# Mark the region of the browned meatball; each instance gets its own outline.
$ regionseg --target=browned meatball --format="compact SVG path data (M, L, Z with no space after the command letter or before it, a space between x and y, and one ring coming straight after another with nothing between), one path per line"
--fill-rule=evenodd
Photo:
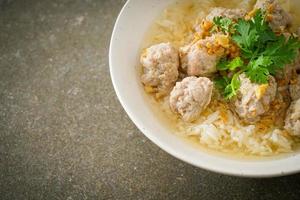
M172 88L174 86L179 74L178 72L179 62L179 55L177 50L169 43L162 43L150 47L141 55L140 61L143 67L143 74L141 79L145 86L149 86L155 88L156 92L163 94L167 94Z
M181 64L182 69L186 70L188 75L193 76L204 76L209 75L217 71L216 66L218 61L225 53L225 48L229 46L229 41L228 37L222 34L215 34L210 37L205 38L182 48L180 48L180 52Z
M285 122L285 129L292 135L300 136L300 99L296 100L298 101L293 101L290 106L288 110L287 115Z
M288 27L292 24L292 19L291 15L282 8L277 0L258 0L254 7L256 8L254 9L261 9L267 12L267 16L270 23L270 25L274 32L275 31L282 31Z
M204 77L196 78L198 77L188 77L179 82L177 82L175 86L170 95L170 107L173 112L178 113L182 116L183 120L188 121L193 121L197 119L201 113L208 105L210 103L213 89L213 83L208 78Z
M255 122L259 120L261 115L265 114L269 110L271 102L275 99L277 89L277 85L274 77L270 76L268 84L264 84L260 85L261 84L252 83L249 78L248 79L244 73L239 76L241 83L236 99L234 101L234 107L236 112L240 117L247 122L251 123Z
M289 84L289 89L290 95L292 100L296 100L300 99L300 75L298 75L295 80L291 81L290 86Z

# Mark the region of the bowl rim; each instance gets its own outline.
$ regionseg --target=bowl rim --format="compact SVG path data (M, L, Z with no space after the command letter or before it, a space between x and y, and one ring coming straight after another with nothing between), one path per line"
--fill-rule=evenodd
M240 177L259 178L264 178L277 177L289 175L294 174L300 172L300 164L298 168L297 167L291 168L288 170L280 169L282 170L271 170L273 169L264 170L263 173L255 171L250 173L249 171L243 172L239 171L212 165L202 162L201 164L190 159L189 159L183 154L171 147L167 144L162 142L157 138L151 134L151 130L146 129L141 125L142 123L134 113L134 112L127 107L126 102L126 98L119 89L118 81L117 81L113 71L114 61L113 62L114 53L113 51L114 41L118 34L117 30L120 23L121 18L123 17L130 5L135 0L127 0L120 12L117 18L112 32L111 37L109 48L109 66L110 74L114 89L119 100L122 106L126 113L139 130L149 139L163 150L169 154L176 158L192 165L199 168L218 173L227 175ZM226 161L230 161L230 159L225 159Z

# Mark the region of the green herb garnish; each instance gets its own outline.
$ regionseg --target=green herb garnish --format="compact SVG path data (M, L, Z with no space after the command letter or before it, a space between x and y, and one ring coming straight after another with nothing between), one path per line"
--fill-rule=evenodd
M241 74L239 73L235 73L232 78L228 78L227 76L223 76L219 77L214 80L216 86L219 90L223 91L224 98L228 100L235 96L237 93L238 88L239 90L240 85L240 81L238 78L238 76Z
M213 22L215 25L212 30L213 32L217 31L218 28L223 32L227 34L228 33L232 33L233 29L233 21L231 19L223 17L218 16L213 19Z
M233 41L237 44L241 51L241 56L230 60L226 58L221 59L217 65L217 69L221 72L222 76L216 79L215 82L218 88L222 90L225 98L230 99L235 96L240 84L238 77L241 73L245 72L246 75L253 83L264 84L268 82L269 75L275 75L278 71L283 69L286 65L292 63L298 55L300 44L299 40L293 36L287 38L282 35L277 35L273 32L265 18L265 14L259 9L251 20L239 19L236 23L227 18L215 17L213 21L215 26L227 34L231 34Z
M233 71L240 67L240 68L244 66L244 61L240 58L242 57L238 57L234 58L235 59L229 61L225 58L223 58L219 61L217 65L217 69L220 71L229 70L229 71Z

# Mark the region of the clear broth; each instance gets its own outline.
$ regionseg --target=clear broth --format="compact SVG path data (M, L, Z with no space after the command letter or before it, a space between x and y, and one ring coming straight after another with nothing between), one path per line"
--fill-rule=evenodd
M164 11L151 26L146 36L142 45L142 50L154 44L171 41L175 46L179 47L189 42L189 35L183 35L187 33L186 29L191 29L196 20L200 20L208 14L211 8L216 7L235 8L239 7L250 11L257 0L233 0L229 1L219 0L178 0L167 8ZM174 115L163 110L161 104L154 99L152 95L147 95L147 99L150 100L150 104L157 117L167 126L167 128L197 149L208 153L233 159L244 160L244 159L251 160L265 160L277 158L277 159L288 156L292 156L300 151L300 146L299 142L295 143L294 152L290 153L285 153L263 156L246 154L245 152L236 152L224 150L215 150L199 143L199 138L195 137L190 137L180 133L176 127L179 119ZM178 15L184 15L181 20L188 25L188 27L182 26L174 26L174 29L181 33L177 35L170 34L162 35L165 30L157 22L166 18L174 12L178 12ZM296 31L300 25L300 1L296 0L278 0L282 5L292 15L294 22L291 31ZM182 36L187 39L182 40Z

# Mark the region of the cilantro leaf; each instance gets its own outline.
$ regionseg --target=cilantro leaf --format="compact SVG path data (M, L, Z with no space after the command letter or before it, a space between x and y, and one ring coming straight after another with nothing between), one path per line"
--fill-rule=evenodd
M244 56L245 57L249 59L260 54L266 46L268 42L277 40L276 39L276 35L275 34L269 26L265 19L266 18L262 15L265 14L260 10L258 10L255 16L250 20L240 19L236 25L235 24L236 31L234 35L232 37L233 39L241 49Z
M242 57L237 57L233 59L234 60L229 61L225 58L222 58L217 64L217 69L221 71L223 71L228 70L233 71L238 68L243 66L244 65L244 61L240 58Z
M214 17L213 21L215 25L215 27L219 28L220 28L222 32L227 33L231 33L232 31L233 21L230 19L225 17L217 16L218 17ZM215 30L217 28L214 28L214 29Z
M240 19L235 27L236 28L236 32L232 37L233 41L235 41L242 51L243 55L247 58L250 58L253 54L254 53L253 48L254 44L256 43L258 39L258 35L256 29L253 28L253 24L252 24L247 21L243 19Z
M238 78L240 74L238 73L236 73L231 79L226 76L219 77L214 80L215 85L220 91L224 91L222 92L225 99L229 100L236 95L238 90L240 86L240 81Z
M274 32L273 32L271 28L268 24L265 18L266 16L266 14L260 9L258 10L257 10L255 15L251 21L250 23L253 23L253 25L255 28L257 32L258 40L257 39L257 44L253 45L257 48L256 51L259 51L264 48L267 43L267 42L276 40L276 36Z
M262 31L268 28L268 26L264 18L263 12L260 8L259 10L257 10L254 16L251 20L255 26L256 30L261 31Z
M223 58L219 60L219 63L218 61L216 68L217 66L217 70L222 71L228 70L228 60L225 58Z
M263 55L258 58L258 59L250 61L250 62L246 71L246 74L252 82L257 82L255 83L263 84L268 82L268 77L270 74L268 68L272 63L272 60L267 56L263 56Z
M234 71L236 68L241 67L244 65L244 61L240 58L242 57L238 57L234 58L231 62L228 63L228 67L230 71Z
M273 63L268 69L269 70L271 74L275 75L275 74L279 69L283 69L285 65L292 63L294 61L298 54L300 46L300 42L295 38L289 38L287 42L285 36L278 36L278 37L277 41L268 44L266 49L265 50L262 54L263 55L269 56Z
M232 78L229 85L227 85L224 91L224 95L225 99L229 100L238 94L237 93L237 92L240 87L240 83L241 84L239 79L238 78L240 74L238 73L236 73Z
M214 83L217 88L222 91L225 89L228 84L230 84L230 79L226 76L221 76L223 77L218 77L214 79Z
M236 29L236 34L233 35L232 38L240 48L241 49L244 56L247 57L247 58L252 56L253 52L253 45L257 40L258 39L257 32L256 30L251 28L251 24L246 21L242 19L240 19L235 27Z

